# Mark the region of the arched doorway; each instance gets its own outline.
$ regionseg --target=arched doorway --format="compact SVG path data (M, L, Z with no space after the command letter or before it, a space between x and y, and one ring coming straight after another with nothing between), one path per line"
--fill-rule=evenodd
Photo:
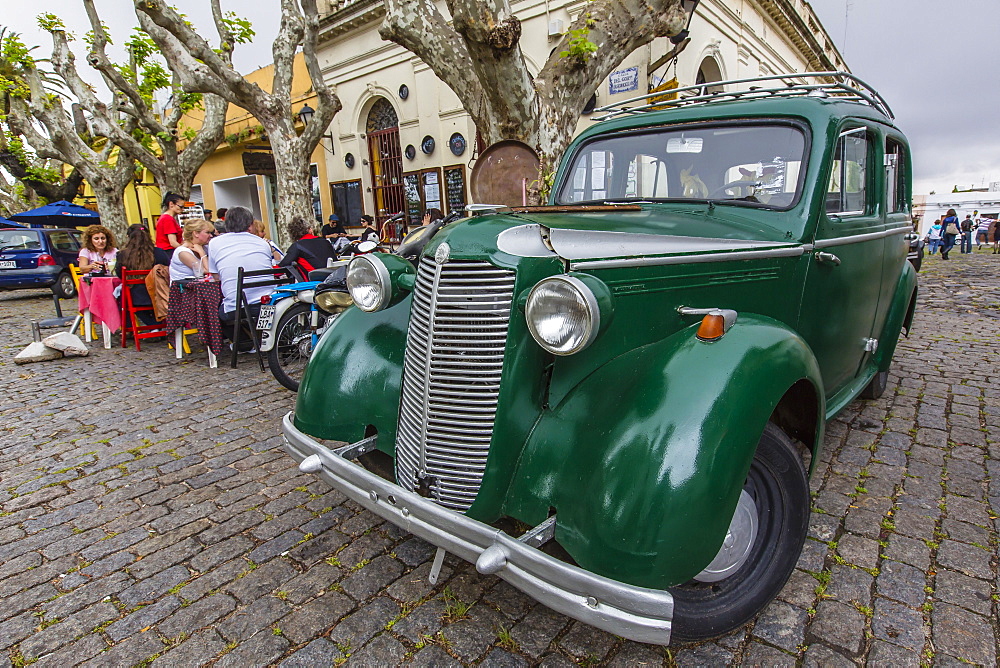
M402 174L402 154L399 137L398 117L391 103L385 98L378 98L369 111L366 124L369 159L376 222L380 226L390 216L405 209L405 201Z
M717 61L713 57L709 56L704 59L700 65L696 77L695 85L701 85L723 80L721 69ZM708 86L706 92L713 93L724 92L724 87L720 86Z

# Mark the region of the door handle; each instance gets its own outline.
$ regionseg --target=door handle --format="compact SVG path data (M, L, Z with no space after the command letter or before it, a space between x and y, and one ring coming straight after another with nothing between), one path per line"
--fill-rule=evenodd
M840 266L841 262L840 258L835 255L831 253L823 252L818 252L815 256L817 261L821 263L826 263L831 264L835 266Z

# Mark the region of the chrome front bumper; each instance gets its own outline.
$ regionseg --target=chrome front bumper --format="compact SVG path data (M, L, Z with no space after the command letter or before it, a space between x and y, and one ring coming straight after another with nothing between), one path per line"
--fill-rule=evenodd
M380 477L323 445L297 429L289 412L283 419L283 433L286 451L300 464L300 470L317 474L357 503L411 533L472 563L483 573L493 573L550 608L603 630L639 642L667 645L670 639L674 600L669 592L638 587L606 578L559 560L493 527L441 506Z

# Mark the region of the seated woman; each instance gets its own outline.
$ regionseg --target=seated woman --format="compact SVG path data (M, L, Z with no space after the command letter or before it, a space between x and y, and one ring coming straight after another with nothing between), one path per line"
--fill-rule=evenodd
M169 265L169 255L163 250L154 246L152 239L146 226L139 224L134 224L127 227L127 242L118 254L118 261L115 270L116 275L121 277L123 268L131 271L152 269L156 265ZM132 305L139 307L147 307L152 305L152 301L145 285L134 285L130 287ZM136 314L145 325L155 324L156 320L152 313L148 311L140 311Z
M300 217L296 216L290 222L287 227L290 238L294 240L284 257L278 262L278 266L287 267L297 262L306 274L314 269L326 267L328 260L336 260L337 256L332 245L328 240L315 235L313 227Z
M213 223L205 220L194 219L187 221L184 225L182 235L183 242L175 251L169 266L170 282L193 278L201 278L207 273L207 252L205 248L213 236L215 229Z
M268 237L265 224L259 220L254 220L250 230L251 233L263 239L270 246L272 257L274 263L278 263L282 258L283 254L279 247Z
M113 233L106 227L99 225L91 225L84 231L83 246L79 252L78 261L80 270L83 274L96 275L107 275L113 270L118 253Z

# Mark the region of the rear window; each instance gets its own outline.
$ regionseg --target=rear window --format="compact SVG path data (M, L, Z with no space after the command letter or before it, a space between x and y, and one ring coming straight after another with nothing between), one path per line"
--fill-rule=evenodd
M5 250L37 250L41 249L41 245L38 231L32 230L27 230L10 229L6 230L0 230L0 249Z
M53 231L49 235L50 244L54 250L69 252L76 252L80 247L79 243L70 231Z

